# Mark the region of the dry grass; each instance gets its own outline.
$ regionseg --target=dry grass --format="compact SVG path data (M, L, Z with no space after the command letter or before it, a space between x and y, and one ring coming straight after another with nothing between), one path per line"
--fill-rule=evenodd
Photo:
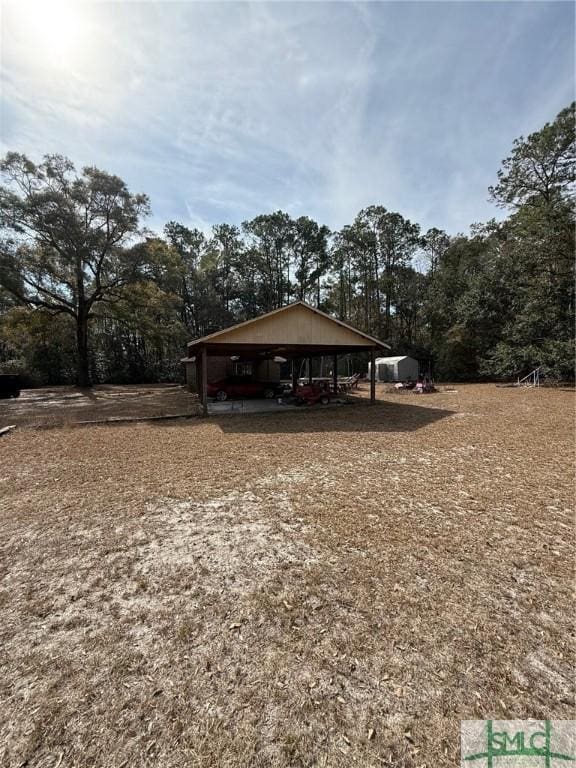
M15 424L22 427L50 427L67 425L83 421L128 418L145 418L186 414L195 414L197 410L197 398L180 385L161 384L159 385L129 385L123 386L99 385L87 390L69 386L47 387L31 390L23 390L19 398L0 400L0 427L6 424Z
M472 385L428 396L387 395L383 404L258 416L43 431L18 430L0 441L0 766L65 767L302 766L440 768L457 764L460 718L574 718L572 669L573 394L563 391L498 389L489 385Z

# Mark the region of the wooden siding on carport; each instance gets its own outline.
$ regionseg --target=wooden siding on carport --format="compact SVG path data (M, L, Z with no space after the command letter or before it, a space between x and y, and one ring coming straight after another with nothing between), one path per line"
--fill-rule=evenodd
M214 382L234 374L235 362L228 356L211 356L208 360L208 364L207 379L209 383ZM245 362L252 362L254 369L254 378L258 381L269 381L278 382L280 379L280 364L272 360L248 360ZM196 362L185 362L186 370L186 383L190 391L198 391L196 379Z
M283 312L278 312L214 335L209 341L211 346L222 344L268 344L272 346L315 344L313 345L363 347L369 349L374 346L374 342L360 334L309 308L302 304L297 304L284 308Z
M221 379L232 373L233 367L233 363L229 357L223 356L219 357L211 357L209 362L208 379L209 382ZM196 362L188 362L186 365L186 383L191 391L197 391L198 389L196 378Z

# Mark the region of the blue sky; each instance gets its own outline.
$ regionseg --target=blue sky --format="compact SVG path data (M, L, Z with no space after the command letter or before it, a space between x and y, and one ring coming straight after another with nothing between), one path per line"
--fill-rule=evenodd
M38 161L45 152L66 154L79 166L92 164L124 177L132 190L148 193L154 210L149 225L159 230L169 218L207 230L215 222L239 223L261 213L282 209L295 216L307 214L335 229L349 222L362 207L379 203L427 227L438 226L453 234L500 213L486 198L501 161L509 152L514 138L538 129L574 98L574 5L569 2L262 2L68 2L3 0L0 151L21 151Z

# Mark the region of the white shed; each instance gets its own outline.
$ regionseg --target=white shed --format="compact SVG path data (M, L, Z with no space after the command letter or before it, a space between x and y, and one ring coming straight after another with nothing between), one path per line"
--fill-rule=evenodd
M409 379L414 381L418 378L419 372L419 362L415 359L407 356L377 357L375 361L376 375L376 380L382 382L394 382L405 381Z

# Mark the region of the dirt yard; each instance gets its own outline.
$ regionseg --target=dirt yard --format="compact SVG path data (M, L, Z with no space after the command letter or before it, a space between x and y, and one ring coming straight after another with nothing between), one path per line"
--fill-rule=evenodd
M123 386L99 385L87 390L69 386L23 390L18 399L0 399L0 427L10 424L29 427L51 427L87 421L118 419L152 418L197 413L197 398L180 385L163 384L157 385L129 385Z
M459 763L459 720L481 718L574 718L572 621L573 545L574 395L568 391L499 389L492 385L458 386L456 391L431 395L387 394L381 404L265 415L38 430L20 428L0 440L0 764L8 768L142 768L273 768L336 767L451 768Z

